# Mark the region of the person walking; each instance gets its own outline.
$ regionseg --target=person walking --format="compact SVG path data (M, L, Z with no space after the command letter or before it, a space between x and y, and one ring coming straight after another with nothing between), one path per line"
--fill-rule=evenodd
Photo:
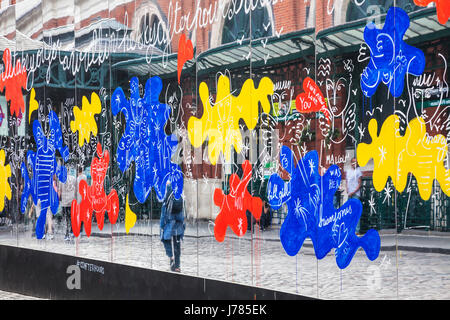
M181 272L180 266L181 248L181 242L183 238L185 229L184 212L183 198L175 199L170 185L168 183L167 187L166 196L162 205L160 221L160 237L170 262L170 270L176 272Z
M347 187L348 199L356 199L360 200L361 196L361 191L360 191L362 184L362 173L357 163L357 160L354 156L351 160L351 164L350 168L346 172L346 177ZM356 227L356 234L360 234L360 220Z
M76 200L78 205L81 203L82 197L81 193L79 191L79 186L81 181L83 180L87 181L87 178L84 172L84 170L82 166L79 166L78 168L75 190L76 188ZM81 238L81 235L83 231L83 227L84 223L82 222L81 221L80 228L79 238Z
M76 188L75 186L77 178L69 171L66 182L64 183L59 182L59 192L61 196L62 213L66 223L66 228L64 241L69 241L73 239L73 235L71 223L71 205L76 196L75 194Z

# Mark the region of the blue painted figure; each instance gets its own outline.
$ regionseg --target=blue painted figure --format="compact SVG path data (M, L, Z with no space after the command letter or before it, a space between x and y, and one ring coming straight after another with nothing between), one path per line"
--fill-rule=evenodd
M170 160L176 149L178 143L175 137L166 135L164 131L164 126L170 115L171 111L170 107L159 102L159 96L162 89L162 80L156 76L147 80L144 91L144 96L140 98L139 87L139 80L134 76L130 81L130 100L126 98L122 88L118 87L113 93L111 100L112 114L117 115L120 111L124 114L126 121L125 131L119 142L117 153L119 167L123 172L128 169L133 161L135 162L136 170L133 188L136 197L139 202L144 203L154 186L158 200L163 202L166 192L166 186L167 180L171 183L175 199L179 199L183 190L183 177L180 167Z
M417 76L423 73L425 65L425 57L422 51L405 43L403 38L410 24L408 14L403 10L397 7L391 7L388 11L385 23L383 29L377 29L374 23L370 23L365 27L364 36L365 41L369 47L371 54L370 62L361 75L361 89L365 96L370 97L376 92L378 86L381 81L389 87L389 90L394 97L399 97L403 91L406 72L407 73Z
M280 230L280 236L281 242L287 254L294 257L301 248L304 241L307 237L311 238L317 259L323 259L334 247L335 251L336 261L339 268L343 269L347 267L351 261L358 248L362 247L370 260L377 259L380 248L380 238L377 231L371 229L361 238L354 233L362 211L362 203L357 199L350 199L336 210L333 205L333 197L341 182L341 173L338 165L332 165L323 176L319 176L318 169L319 159L316 151L309 151L294 168L294 157L291 150L283 145L280 156L281 165L290 175L290 181L284 182L278 174L274 174L270 177L268 185L268 196L269 202L273 209L278 209L283 203L287 203L288 213Z
M47 210L49 207L52 213L56 214L59 204L59 200L58 195L53 186L53 180L54 174L63 184L67 178L67 168L63 165L58 165L55 154L58 149L64 161L68 161L69 151L67 147L63 145L62 131L60 125L59 119L54 111L50 111L49 118L49 131L47 136L38 120L33 121L33 132L37 147L36 152L29 150L27 153L27 163L31 167L33 175L30 180L26 164L22 163L21 170L24 181L24 189L21 198L21 212L24 213L26 209L28 198L31 194L35 206L40 200L40 214L36 223L36 238L41 240L45 232L45 226Z

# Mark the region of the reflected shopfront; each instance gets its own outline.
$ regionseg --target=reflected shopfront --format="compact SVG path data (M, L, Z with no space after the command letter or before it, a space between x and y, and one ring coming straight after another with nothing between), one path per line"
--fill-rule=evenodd
M372 1L368 0L107 0L0 1L0 178L4 187L0 187L0 244L52 252L170 272L170 261L161 240L163 215L171 208L169 198L182 201L181 273L320 298L422 298L448 298L450 201L450 175L448 159L449 123L449 78L447 68L450 32L449 7L445 4L419 0Z

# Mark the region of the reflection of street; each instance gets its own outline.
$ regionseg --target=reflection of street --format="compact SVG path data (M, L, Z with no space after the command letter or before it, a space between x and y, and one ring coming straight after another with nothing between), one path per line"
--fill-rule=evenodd
M279 240L279 227L273 227L267 231L254 230L253 235L250 230L241 238L230 235L221 243L214 241L208 221L201 221L197 224L188 223L182 246L181 269L183 274L216 279L250 285L258 283L258 286L325 299L450 299L450 280L448 276L450 263L450 237L444 234L422 235L403 233L398 235L381 233L381 251L378 259L372 262L368 260L362 250L358 250L349 266L341 271L336 265L334 253L330 252L323 260L316 260L310 239L306 240L299 254L295 258L286 255ZM93 232L89 238L83 234L79 242L69 244L63 241L65 226L58 226L54 240L37 240L31 237L31 228L27 231L11 236L11 232L0 234L0 244L17 246L57 253L75 255L77 251L79 257L108 261L130 265L167 271L169 267L163 246L159 239L159 220L145 221L138 221L128 236L123 223L114 225L112 229L115 235L112 241L110 237L111 227L106 225L102 231ZM399 252L394 251L398 242Z
M0 291L0 300L41 300L41 298L38 298L30 296L23 295L16 293L4 291Z

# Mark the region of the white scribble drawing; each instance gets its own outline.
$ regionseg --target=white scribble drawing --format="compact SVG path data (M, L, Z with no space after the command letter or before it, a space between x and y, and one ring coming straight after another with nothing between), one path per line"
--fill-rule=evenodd
M329 58L325 59L324 58L320 58L319 61L318 72L318 76L322 76L326 77L326 76L330 75L331 69L331 61Z
M351 59L348 59L344 60L344 69L350 73L352 73L354 69L353 61Z
M269 38L264 38L266 39L261 40L261 45L262 43L263 48L266 48L267 43L268 39Z
M370 59L370 52L368 47L365 43L361 43L360 45L358 58L357 59L358 63L359 61L360 63Z
M406 208L405 212L404 225L404 229L407 229L407 219L409 208L411 197L412 189L410 185L411 185L412 178L412 174L410 174L409 177L409 182L407 187L408 199Z
M388 206L390 203L392 189L389 183L387 183L384 189L385 195L385 197L383 201L383 205L386 201L387 200L388 202Z
M349 136L355 141L354 135L352 133L356 126L356 103L350 103L352 76L350 73L348 78L340 77L335 81L328 78L325 80L326 84L326 94L331 121L329 124L324 117L319 118L319 126L323 135L326 136L331 135L330 141L336 144L342 143ZM344 106L339 110L338 104L340 92L344 92L346 89L347 94ZM332 134L337 130L339 130L340 135L339 139L333 137ZM341 120L340 126L338 119Z
M365 132L366 128L362 126L364 125L361 122L360 125L358 127L359 136L360 136L359 140L362 140L364 137Z
M372 192L371 197L369 201L370 212L370 216L372 216L372 215L377 213L375 207L375 201L373 197L373 193Z
M243 34L242 37L236 40L239 45L242 45L243 39L244 41L245 34Z
M284 28L285 27L280 27L282 28L278 31L275 31L277 39L278 37L279 39L281 35Z
M388 269L391 265L390 257L386 262L387 256L388 255L384 255L383 259L380 264L381 265L372 265L367 268L367 271L368 275L366 280L366 284L368 288L372 291L380 290L382 287L382 271Z
M406 109L405 113L406 119L410 119L414 117L420 117L425 120L425 124L430 125L431 130L442 130L448 127L448 120L449 106L443 106L442 102L444 99L449 97L449 84L446 82L448 66L446 58L440 53L437 54L442 60L444 67L442 78L434 73L430 74L423 74L420 76L413 78L412 84L410 84L411 75L407 74L406 79L407 83L408 101L408 106L404 100L399 101ZM431 99L432 93L436 94L437 92L439 101L432 115L428 114L428 110L423 108L423 99Z

